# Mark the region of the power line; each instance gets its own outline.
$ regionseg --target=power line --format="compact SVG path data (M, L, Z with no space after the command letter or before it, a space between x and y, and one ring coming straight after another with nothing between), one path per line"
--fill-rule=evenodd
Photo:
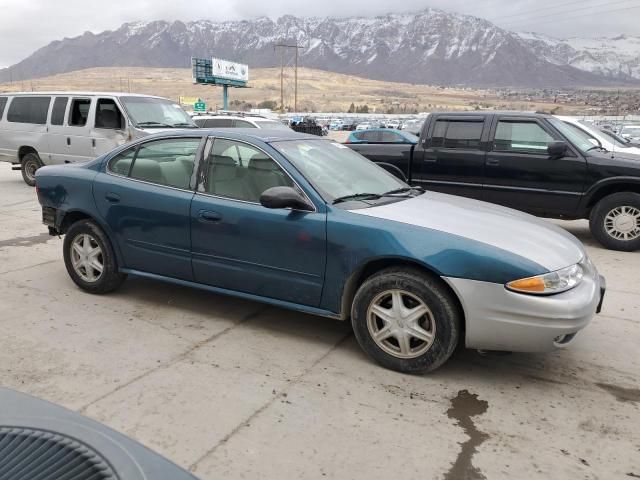
M539 8L519 13L495 17L489 19L492 21L501 20L514 17L518 17L534 13L543 12L548 12L550 8ZM585 0L580 0L576 1L567 2L555 5L552 8L554 9L566 6L574 5L579 4L583 4Z
M640 8L640 5L633 6L629 6L623 7L616 9L602 10L575 15L547 20L546 23L553 23L559 21L573 20L573 19L591 16L595 15L599 15L608 14L620 11L625 11ZM510 22L506 22L503 26L511 27L511 26L520 24L520 23L529 21L532 19L523 19L518 21ZM557 17L557 14L552 14L539 17L534 17L535 20L551 17ZM623 3L628 0L624 0L623 2L615 2L611 3L601 4L598 6L609 6ZM569 12L563 12L566 13L571 13Z

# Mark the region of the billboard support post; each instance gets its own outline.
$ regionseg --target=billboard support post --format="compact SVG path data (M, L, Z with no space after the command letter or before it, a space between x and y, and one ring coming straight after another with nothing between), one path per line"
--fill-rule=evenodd
M227 111L228 109L228 85L224 84L226 85L223 85L223 110Z

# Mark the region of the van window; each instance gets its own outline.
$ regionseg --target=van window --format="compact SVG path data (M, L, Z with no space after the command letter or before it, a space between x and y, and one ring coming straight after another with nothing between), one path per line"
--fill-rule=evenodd
M2 119L4 111L7 101L7 97L0 97L0 119Z
M28 96L26 97L14 97L10 104L7 116L7 121L17 123L46 124L51 97L44 97Z
M95 128L116 129L120 129L124 128L123 116L122 115L114 100L102 98L98 100L96 108L95 124Z
M54 102L51 118L51 125L63 125L65 113L68 101L68 97L57 97Z
M91 101L90 99L80 99L76 98L72 100L71 108L69 114L69 120L68 124L71 126L85 126L87 122Z

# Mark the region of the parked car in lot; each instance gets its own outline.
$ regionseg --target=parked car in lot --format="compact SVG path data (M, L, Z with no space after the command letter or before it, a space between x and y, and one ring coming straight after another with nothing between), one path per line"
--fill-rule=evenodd
M399 130L385 129L371 129L363 131L352 132L345 143L372 143L385 144L389 143L404 144L416 144L418 140L418 137L408 132L404 132Z
M622 127L620 134L622 137L626 138L631 141L636 142L640 142L640 125L627 125Z
M627 138L621 136L610 129L600 128L601 133L612 140L616 145L620 145L630 147L640 147L640 141L633 141Z
M35 183L35 171L43 165L80 162L95 158L130 140L168 129L195 127L189 116L178 104L164 98L126 93L66 92L30 92L5 94L0 95L0 160L16 165L15 169L21 170L24 181L32 187Z
M415 146L403 145L348 144L351 148L375 162L395 166L409 183L433 190L492 202L544 217L571 219L589 218L591 231L596 239L607 248L632 252L640 248L640 162L637 155L606 151L594 144L590 136L549 115L512 112L456 112L431 114L421 130L419 142Z
M372 124L368 122L362 122L357 125L355 130L357 131L366 130L373 128Z
M201 128L254 128L286 130L290 130L290 127L279 121L256 115L232 114L198 114L193 117L194 123Z
M574 117L560 116L554 116L561 120L571 127L578 130L589 137L593 144L611 152L619 151L621 153L626 154L639 155L636 160L640 161L640 148L635 147L624 141L619 141L615 138L615 134L611 133L614 137L608 135L603 133L598 129L582 122L578 119Z
M415 135L419 135L423 125L424 125L425 119L413 119L415 120L410 120L406 122L402 125L402 130L406 131Z
M503 207L413 188L343 145L317 137L279 130L195 130L154 135L118 149L83 165L44 167L36 175L38 197L51 235L65 235L63 254L68 274L79 287L91 293L106 293L119 287L129 274L195 287L352 322L356 337L364 351L385 367L405 372L431 371L444 363L459 343L478 350L545 351L566 346L590 322L603 298L604 284L579 241L558 226Z

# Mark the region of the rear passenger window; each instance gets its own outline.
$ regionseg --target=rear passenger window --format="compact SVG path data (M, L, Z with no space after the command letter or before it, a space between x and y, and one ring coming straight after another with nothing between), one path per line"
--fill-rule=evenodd
M134 147L124 152L111 159L108 166L108 170L116 174L124 176L128 176L131 168L132 163L136 153L137 147Z
M251 202L258 203L263 192L270 188L278 186L293 186L293 182L274 160L265 153L255 147L239 142L228 140L215 140L213 149L209 158L208 167L204 180L204 192L223 197Z
M69 114L69 126L85 126L88 118L91 101L90 99L76 99L78 98L72 100L71 108Z
M249 122L242 120L236 120L235 123L235 127L238 128L257 128L257 127Z
M528 122L524 121L504 121L500 120L498 124L495 135L494 144L494 151L520 152L526 152L546 154L548 146L555 140L536 122L532 121Z
M194 168L195 158L200 142L200 138L183 138L177 139L151 141L140 146L134 158L129 177L152 183L184 189L189 189L190 179Z
M68 97L57 97L54 101L51 118L51 125L63 125L65 113L68 101Z
M459 149L476 149L480 148L481 142L481 138L484 122L450 121L444 138L444 148Z
M402 138L397 134L393 132L380 132L380 142L385 143L398 143L402 141Z
M97 101L95 117L95 128L112 129L120 129L124 128L124 124L123 117L118 107L113 99L106 99L102 98Z
M10 104L7 116L8 122L39 124L46 124L51 97L44 97L28 96L26 97L14 97Z
M4 111L7 101L7 97L0 97L0 120L2 119Z
M217 119L207 119L205 123L205 127L208 128L229 128L233 126L233 119L215 118Z

